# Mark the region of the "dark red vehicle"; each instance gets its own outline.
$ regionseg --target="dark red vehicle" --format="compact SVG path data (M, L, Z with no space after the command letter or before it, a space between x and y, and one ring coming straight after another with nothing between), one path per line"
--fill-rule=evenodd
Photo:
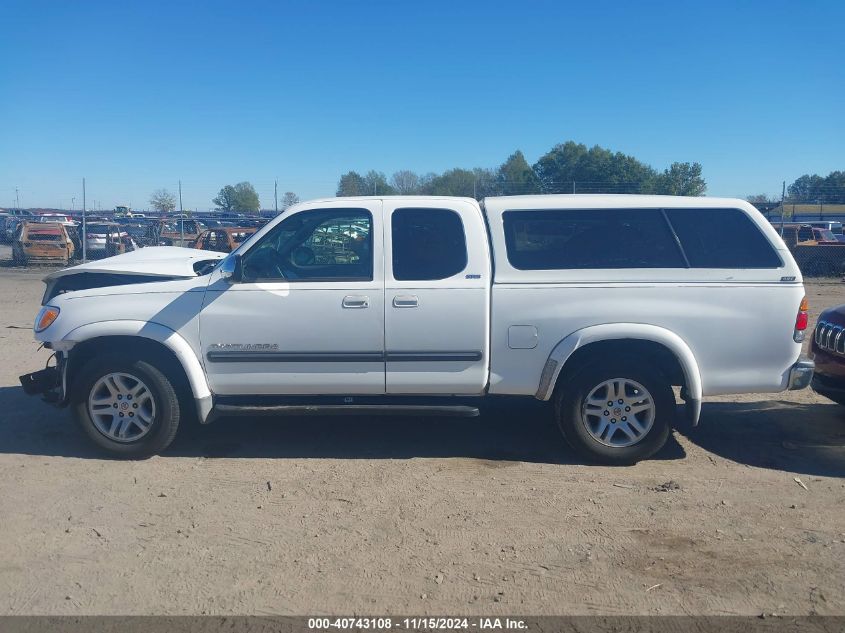
M840 404L845 406L845 304L822 311L813 334L811 349L815 358L815 371L812 381L812 388L818 393Z

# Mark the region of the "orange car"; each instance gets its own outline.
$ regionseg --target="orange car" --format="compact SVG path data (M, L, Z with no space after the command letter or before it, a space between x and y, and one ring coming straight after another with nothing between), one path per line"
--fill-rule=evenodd
M228 253L236 248L251 235L256 232L257 228L241 227L224 227L222 228L208 229L199 235L193 243L193 248Z
M74 255L75 249L72 241L64 225L60 223L26 222L21 225L13 245L13 262L18 265L25 265L31 262L52 262L67 265Z

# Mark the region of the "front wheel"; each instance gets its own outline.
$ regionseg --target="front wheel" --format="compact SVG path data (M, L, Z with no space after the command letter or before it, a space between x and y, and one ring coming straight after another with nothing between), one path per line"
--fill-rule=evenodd
M671 386L661 374L642 364L633 361L616 363L610 366L595 365L588 367L568 380L559 391L556 402L556 415L559 427L568 443L581 455L593 461L615 465L630 464L649 457L662 448L668 438L673 421L676 406Z
M171 380L156 367L143 360L126 360L113 355L94 359L84 366L75 382L71 396L76 417L83 430L95 444L115 456L130 458L144 458L161 452L172 442L178 429L181 414L179 400Z

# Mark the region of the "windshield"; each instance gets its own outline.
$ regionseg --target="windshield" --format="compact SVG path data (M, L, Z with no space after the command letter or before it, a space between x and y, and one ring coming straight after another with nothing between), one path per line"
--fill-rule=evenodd
M825 229L818 229L817 231L818 239L824 241L836 241L836 238L832 231Z

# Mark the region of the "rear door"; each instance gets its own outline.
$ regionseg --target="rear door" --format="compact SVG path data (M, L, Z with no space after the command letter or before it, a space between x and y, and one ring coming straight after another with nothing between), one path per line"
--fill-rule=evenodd
M479 207L475 201L464 199L421 199L384 200L385 233L385 332L386 392L392 394L481 394L487 385L491 267L485 227Z

